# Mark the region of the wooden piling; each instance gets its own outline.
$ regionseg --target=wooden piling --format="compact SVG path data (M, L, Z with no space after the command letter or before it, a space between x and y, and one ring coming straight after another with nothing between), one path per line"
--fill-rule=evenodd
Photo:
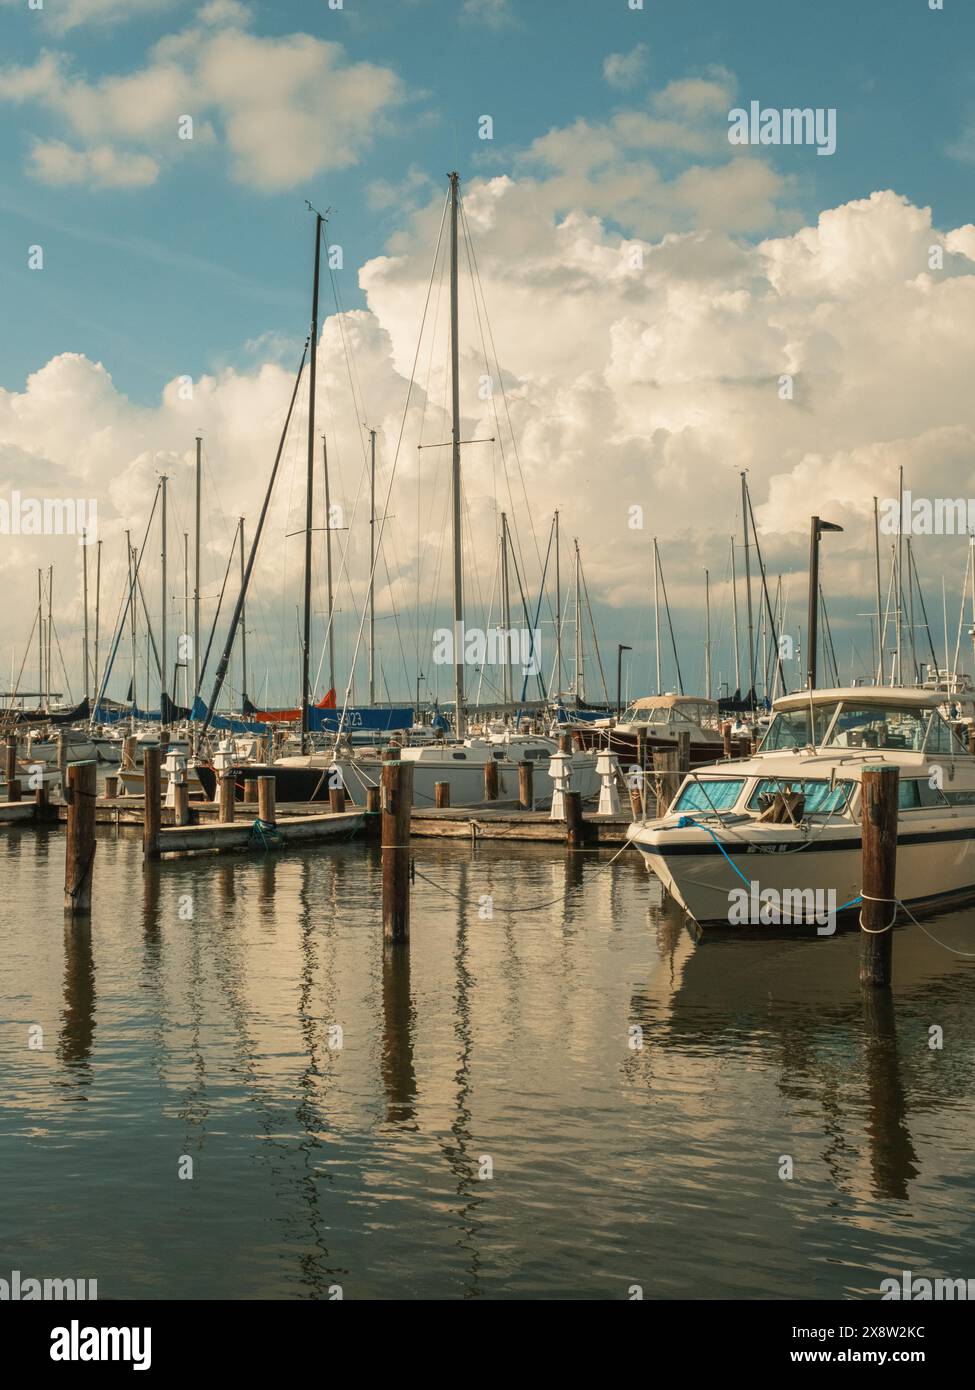
M412 804L413 764L400 761L398 748L393 756L384 752L381 779L382 798L381 837L382 867L382 906L384 941L391 943L406 941L409 937L410 915L410 815Z
M377 843L381 841L381 788L377 786L369 786L366 790L366 812L365 833L368 840Z
M486 801L494 801L498 799L499 793L499 773L497 760L493 757L484 764L484 797Z
M232 771L221 773L218 780L218 789L219 821L223 823L232 823L235 818L235 778Z
M341 813L345 811L346 794L344 785L330 786L329 793L330 810L334 813Z
M269 824L275 824L276 818L276 779L272 776L263 776L257 779L258 807L258 814L260 819Z
M558 750L561 752L572 752L572 746L571 735L568 733L560 733L558 741Z
M189 787L188 782L174 783L174 823L178 826L185 826L190 823L189 802Z
M143 752L144 786L144 859L156 859L159 855L158 841L161 824L161 747L157 744L145 746Z
M638 729L636 735L636 762L641 771L645 770L647 765L647 753L646 734L642 729Z
M116 775L110 775L106 777L104 787L104 797L109 800L115 799L118 795L119 777Z
M677 745L677 769L682 777L686 776L690 770L690 733L685 731L678 734Z
M122 753L121 770L133 770L135 766L138 741L136 735L128 735L123 739L122 748Z
M533 770L535 766L531 760L521 760L518 765L519 787L519 805L522 810L534 810Z
M257 779L247 778L244 781L243 799L245 803L254 803L258 798Z
M446 781L440 781L435 783L435 807L439 809L445 809L450 807L450 783Z
M896 864L899 773L895 766L865 766L862 775L861 816L862 842L862 888L860 960L859 977L861 985L882 988L890 987L892 975L892 926L896 911Z
M567 837L567 846L569 850L578 850L583 847L584 839L584 829L582 811L581 792L577 790L571 790L564 793L564 806Z
M48 786L46 782L42 779L40 784L35 790L34 796L35 804L35 813L39 819L47 816L50 804Z
M7 801L20 801L20 784L17 774L17 765L16 761L17 745L15 737L7 737L5 748L5 774L7 789Z
M723 755L725 759L730 760L732 756L732 749L731 732L732 726L731 722L727 721L722 723L721 730L723 745Z
M95 801L97 789L97 763L93 761L74 763L69 767L67 777L67 805L64 909L72 916L86 915L90 912L92 875L95 852Z
M676 793L680 778L678 767L678 749L666 749L654 753L654 767L656 786L656 815L660 817L665 815Z
M629 791L632 816L633 819L642 821L644 817L643 800L643 787L645 776L645 772L639 771L631 776Z

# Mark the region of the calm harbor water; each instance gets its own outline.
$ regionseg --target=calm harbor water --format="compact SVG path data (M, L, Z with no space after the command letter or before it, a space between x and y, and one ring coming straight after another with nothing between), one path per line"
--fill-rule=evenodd
M8 827L0 835L0 1274L97 1278L100 1298L325 1298L336 1284L347 1298L627 1298L638 1284L646 1297L877 1298L881 1278L913 1273L975 1276L975 966L912 926L896 933L894 999L862 999L857 982L857 939L694 939L633 855L567 858L560 848L416 844L416 880L411 948L383 961L377 854L361 845L142 866L139 835L100 830L91 928L65 927L62 909L64 834ZM975 914L932 918L926 930L958 950L975 953ZM43 1028L43 1049L27 1047L31 1025ZM943 1049L928 1046L931 1026L944 1029ZM782 1155L794 1162L793 1179L779 1177ZM192 1180L178 1176L186 1155L193 1160Z

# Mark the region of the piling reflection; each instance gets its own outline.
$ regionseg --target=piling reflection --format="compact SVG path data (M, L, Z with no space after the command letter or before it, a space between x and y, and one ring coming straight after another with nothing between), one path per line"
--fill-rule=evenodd
M58 1056L79 1098L86 1098L91 1079L91 1054L94 1036L96 995L91 923L87 918L67 922L64 931L64 981Z
M867 1130L870 1140L870 1157L873 1192L876 1197L907 1200L909 1180L918 1176L917 1158L907 1123L907 1107L903 1079L899 1062L895 1006L892 991L867 987L862 990L867 1100L868 1109Z
M383 1019L382 1052L382 1074L386 1105L387 1122L403 1124L414 1120L417 1089L414 1068L410 946L408 942L385 943L382 965L382 997Z

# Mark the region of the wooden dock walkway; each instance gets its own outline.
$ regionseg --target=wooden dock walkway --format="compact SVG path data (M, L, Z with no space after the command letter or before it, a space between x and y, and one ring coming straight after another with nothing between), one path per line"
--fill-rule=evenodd
M226 853L245 849L261 843L263 833L255 829L254 819L242 819L227 823L218 822L215 818L201 824L185 826L165 826L159 831L158 848L160 854L210 852ZM281 817L266 831L267 847L328 839L347 839L363 832L366 815L364 810Z

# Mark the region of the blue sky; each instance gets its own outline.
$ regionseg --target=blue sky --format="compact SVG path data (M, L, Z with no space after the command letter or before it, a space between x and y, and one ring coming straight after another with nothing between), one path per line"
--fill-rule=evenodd
M462 14L459 0L347 0L342 11L329 10L325 0L253 5L252 30L263 37L303 32L344 44L349 61L365 60L394 70L405 84L406 98L352 168L332 170L286 191L262 192L233 182L221 151L196 148L149 187L114 189L45 186L25 174L25 155L32 138L63 135L63 120L33 103L3 106L5 134L0 151L0 258L5 320L17 328L0 339L0 383L12 390L56 352L75 349L105 363L119 388L136 401L152 402L170 377L248 359L243 345L270 333L300 336L306 322L308 234L304 197L334 207L333 236L347 251L341 285L348 304L361 302L355 268L381 250L399 222L400 208L371 209L366 189L380 179L396 183L411 164L435 180L456 164L463 174L504 170L511 156L552 127L608 117L620 103L639 104L643 91L719 65L735 75L742 104L836 106L840 141L834 157L810 159L804 150L772 150L774 165L797 178L792 203L811 219L819 210L888 186L935 210L935 222L952 226L969 218L972 166L950 155L975 115L975 84L970 63L975 27L972 5L948 0L944 12L930 12L926 0L860 3L838 0L648 1L644 12L633 12L624 0L509 0L510 22ZM17 1L2 16L4 65L29 66L44 46L70 55L71 70L93 81L142 68L153 43L188 26L196 7L177 0L147 16L51 32L57 0L47 0L45 18ZM632 88L616 91L603 79L603 59L645 45L645 70ZM46 274L32 276L25 268L28 243L45 247ZM477 138L477 118L485 112L494 116L495 138L489 148Z
M187 516L193 433L202 430L217 501L204 542L206 585L218 584L236 515L255 517L308 314L312 224L304 200L334 209L329 235L345 253L337 279L345 308L360 307L355 353L368 398L331 422L343 501L353 505L364 414L379 428L381 470L393 454L447 170L461 171L525 475L518 477L543 540L556 505L567 537L579 535L608 665L617 640L633 642L634 688L650 689L649 543L657 532L679 639L690 645L688 684L702 686L703 569L715 585L716 669L729 676L727 557L738 504L738 470L747 468L770 572L785 574L794 636L802 622L807 517L814 507L847 527L831 544L825 583L841 651L867 651L872 496L889 497L900 465L914 491L936 476L943 495L975 495L971 324L974 320L975 12L961 0L932 11L927 0L648 0L640 11L625 0L351 0L335 11L325 0L47 0L39 13L22 0L1 0L0 173L0 482L99 496L101 531L117 559L125 527L141 528L161 466L172 470L174 509ZM410 608L439 563L443 478L400 471L383 613L395 603L413 651ZM285 546L263 558L251 645L259 665L282 674L273 698L294 702L296 555ZM731 148L727 111L749 105L837 109L837 153L824 158L808 147ZM468 564L469 593L490 591L497 520L513 461L496 450L467 460L464 497L482 550ZM11 583L56 559L64 631L80 626L77 552L47 537L0 554ZM935 537L916 552L932 605L945 573L949 611L957 613L965 540ZM463 428L476 438L495 428L477 393L477 348L469 320L462 326ZM295 442L273 534L291 535L302 486ZM319 358L331 406L346 369L329 326ZM435 374L419 427L442 432L443 377ZM350 530L349 593L363 594L361 526ZM344 652L354 646L357 597L339 623ZM0 640L19 652L24 635L16 618L0 622ZM185 409L172 393L184 375L200 389ZM795 402L780 403L780 373L795 373ZM399 635L385 642L387 666L403 667ZM26 268L29 246L43 246L43 274ZM647 268L627 268L630 242L643 247ZM176 120L193 116L194 140L177 140ZM646 529L628 529L631 506L645 508ZM493 140L477 138L482 116L493 119ZM397 696L413 686L407 669L397 672Z

